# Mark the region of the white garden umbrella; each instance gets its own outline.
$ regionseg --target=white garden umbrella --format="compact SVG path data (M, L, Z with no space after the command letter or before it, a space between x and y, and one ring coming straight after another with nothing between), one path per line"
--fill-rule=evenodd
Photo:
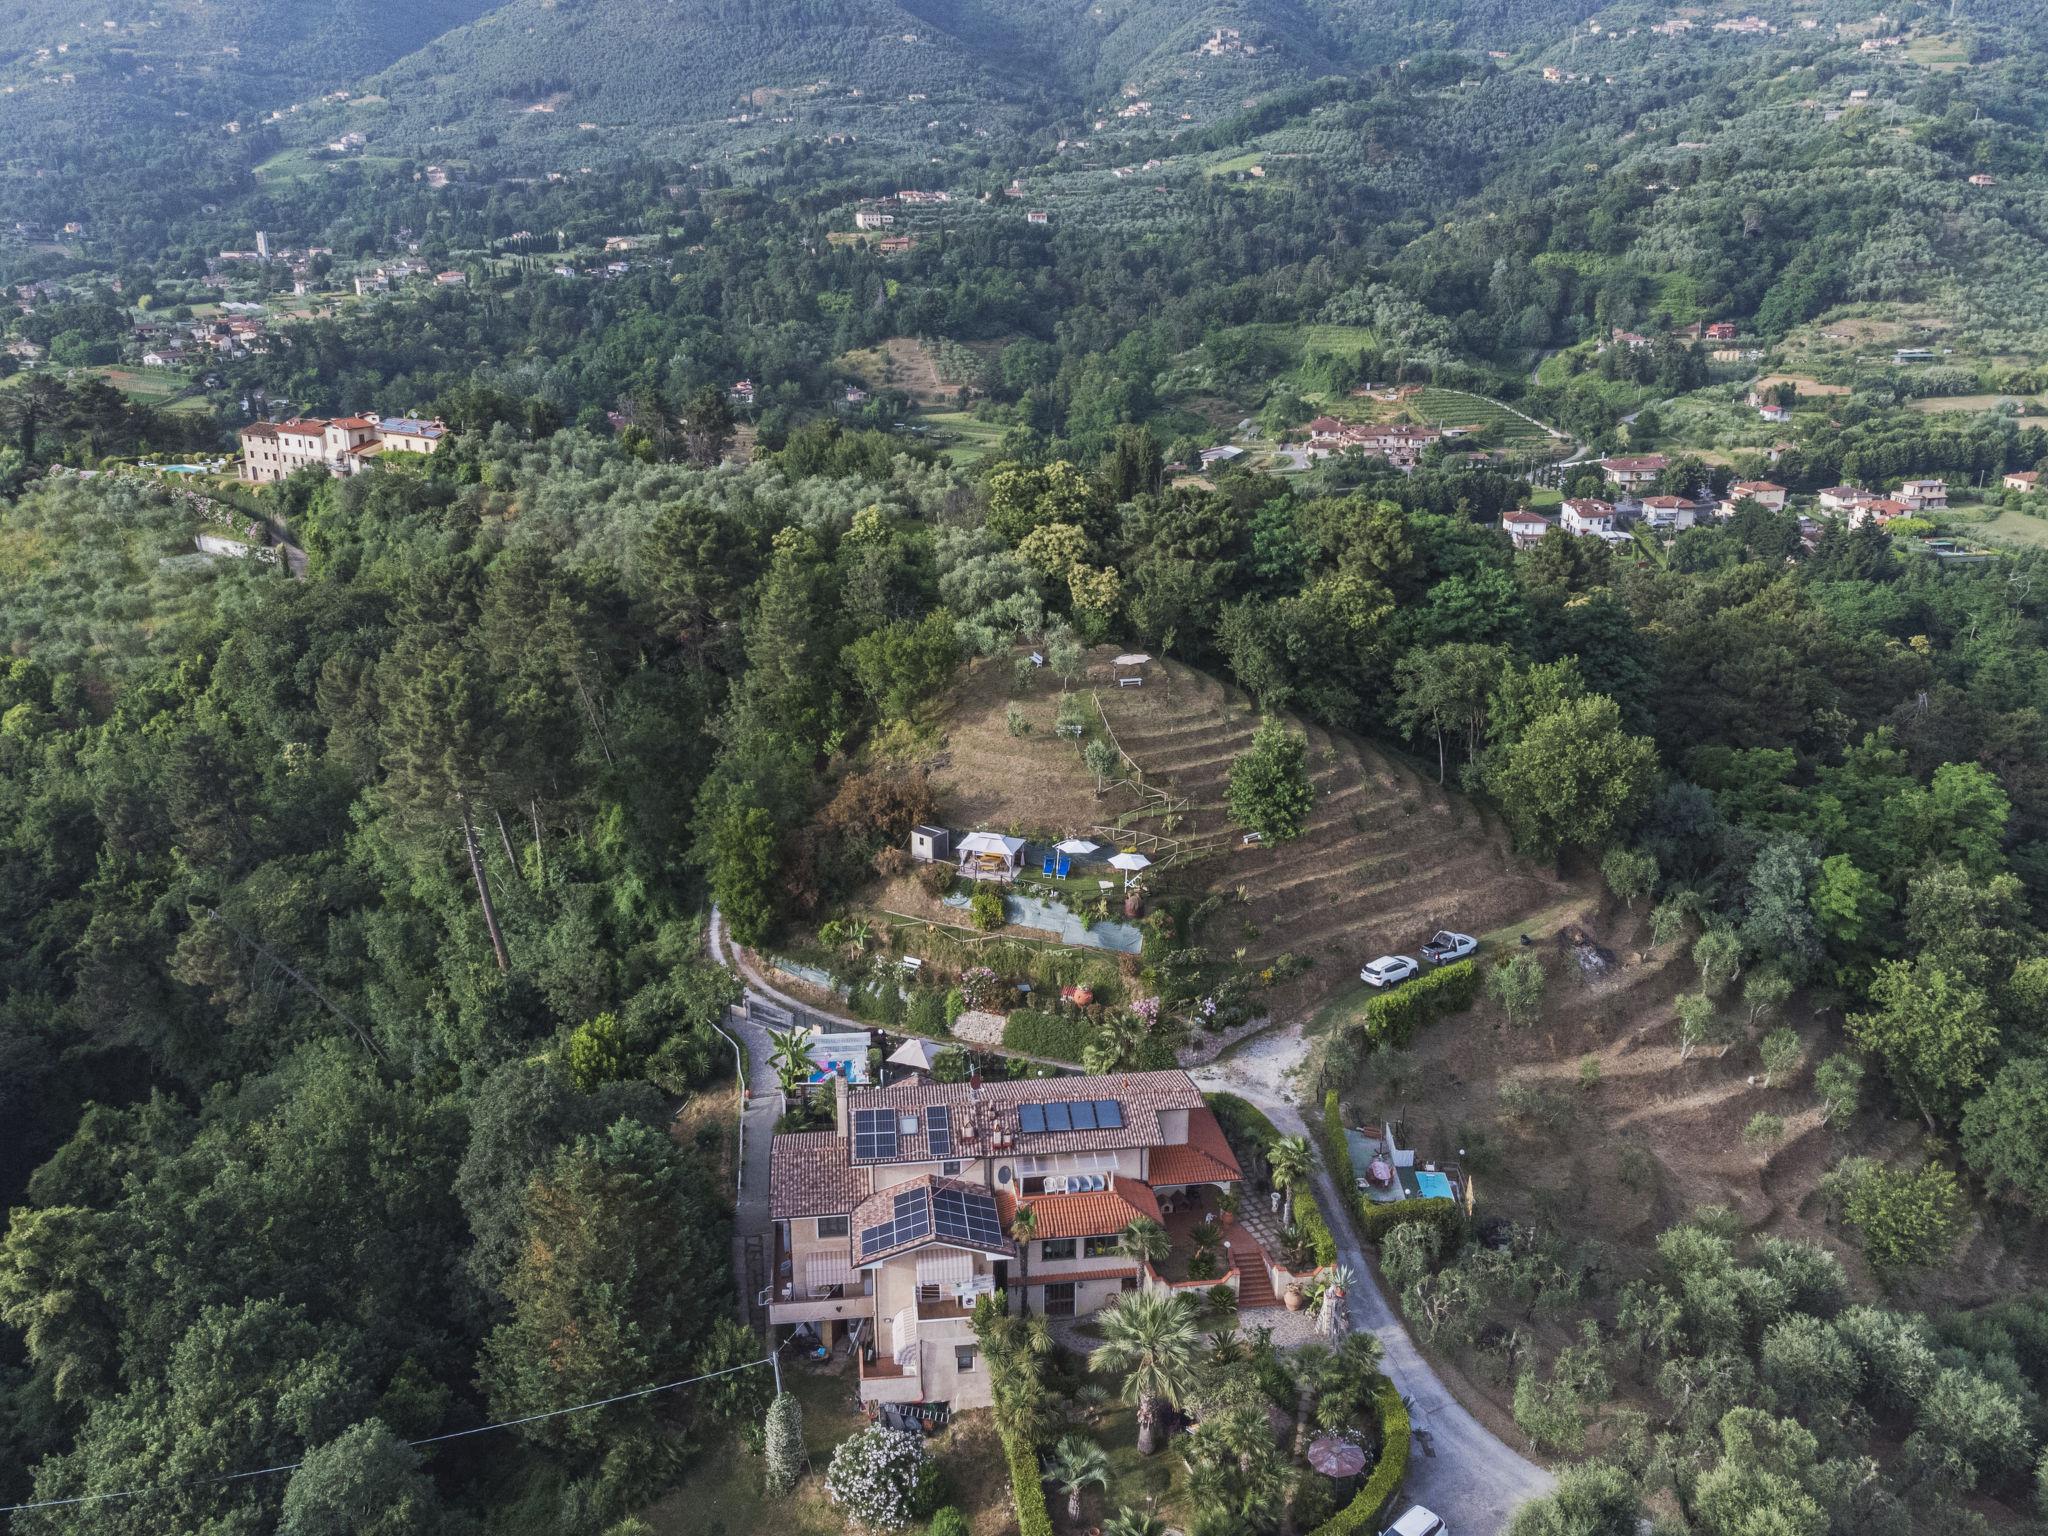
M1057 844L1056 848L1059 853L1075 856L1085 855L1098 851L1099 844L1084 838L1070 838Z
M1110 865L1125 872L1127 888L1130 874L1148 868L1152 861L1147 857L1137 852L1121 852L1109 860Z

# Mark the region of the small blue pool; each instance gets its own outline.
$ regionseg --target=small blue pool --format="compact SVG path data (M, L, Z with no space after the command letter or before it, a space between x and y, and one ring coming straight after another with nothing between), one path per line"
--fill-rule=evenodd
M1451 1181L1445 1173L1430 1171L1419 1171L1412 1174L1421 1198L1450 1200L1455 1198Z
M204 466L178 464L161 466L163 472L184 475L191 475L206 473Z

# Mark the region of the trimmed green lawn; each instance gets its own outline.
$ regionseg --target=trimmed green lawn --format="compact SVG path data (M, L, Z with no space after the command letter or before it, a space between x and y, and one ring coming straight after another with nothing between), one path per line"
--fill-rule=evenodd
M1005 428L998 424L980 420L965 411L921 413L918 419L932 428L935 434L945 433L951 440L941 447L945 457L954 464L972 467L997 451Z
M2002 508L1991 518L1981 521L1974 517L1951 518L1944 521L1956 531L1997 543L2033 548L2048 548L2048 515L2037 516Z

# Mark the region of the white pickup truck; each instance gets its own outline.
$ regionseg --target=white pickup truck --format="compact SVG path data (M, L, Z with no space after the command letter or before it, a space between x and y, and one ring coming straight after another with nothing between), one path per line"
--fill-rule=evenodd
M1421 947L1421 954L1424 960L1434 966L1444 965L1476 953L1479 941L1471 935L1444 930L1436 933Z

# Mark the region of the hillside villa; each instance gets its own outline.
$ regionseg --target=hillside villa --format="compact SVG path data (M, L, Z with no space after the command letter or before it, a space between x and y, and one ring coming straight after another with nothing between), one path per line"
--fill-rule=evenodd
M1766 481L1745 481L1733 483L1728 494L1729 510L1732 514L1733 505L1744 500L1750 500L1771 511L1782 511L1786 509L1788 492L1784 486Z
M2035 471L2021 471L2006 474L2003 478L2003 487L2008 490L2024 492L2034 492L2040 488L2040 474Z
M1897 495L1897 499L1916 512L1948 510L1948 491L1945 481L1938 479L1914 479L1905 481Z
M1608 458L1600 461L1600 466L1609 483L1625 490L1634 490L1650 486L1669 465L1668 457L1661 454L1643 455Z
M1204 1292L1222 1283L1237 1291L1243 1307L1270 1307L1291 1277L1216 1201L1243 1176L1215 1115L1186 1071L941 1084L916 1077L883 1088L842 1088L833 1130L776 1135L772 1148L769 1205L776 1238L767 1313L774 1328L810 1324L828 1345L844 1327L856 1340L862 1402L987 1407L991 1390L970 1321L976 1298L1002 1291L1010 1306L1057 1318L1085 1316L1136 1289ZM1220 1278L1170 1280L1154 1264L1118 1253L1120 1233L1140 1216L1164 1225L1176 1249L1191 1241L1194 1228L1221 1221ZM1035 1225L1022 1243L1012 1234L1019 1206L1029 1206Z
M302 468L318 464L339 478L354 475L372 457L385 452L433 453L448 429L438 420L354 416L333 419L297 418L281 423L259 422L240 429L241 456L237 477L250 484L279 481Z
M1611 503L1593 498L1567 499L1563 502L1560 523L1567 532L1583 536L1606 536L1617 533L1617 515L1615 507Z
M1524 548L1539 542L1547 533L1552 525L1549 520L1527 509L1512 509L1502 513L1501 528L1509 534L1515 547Z

